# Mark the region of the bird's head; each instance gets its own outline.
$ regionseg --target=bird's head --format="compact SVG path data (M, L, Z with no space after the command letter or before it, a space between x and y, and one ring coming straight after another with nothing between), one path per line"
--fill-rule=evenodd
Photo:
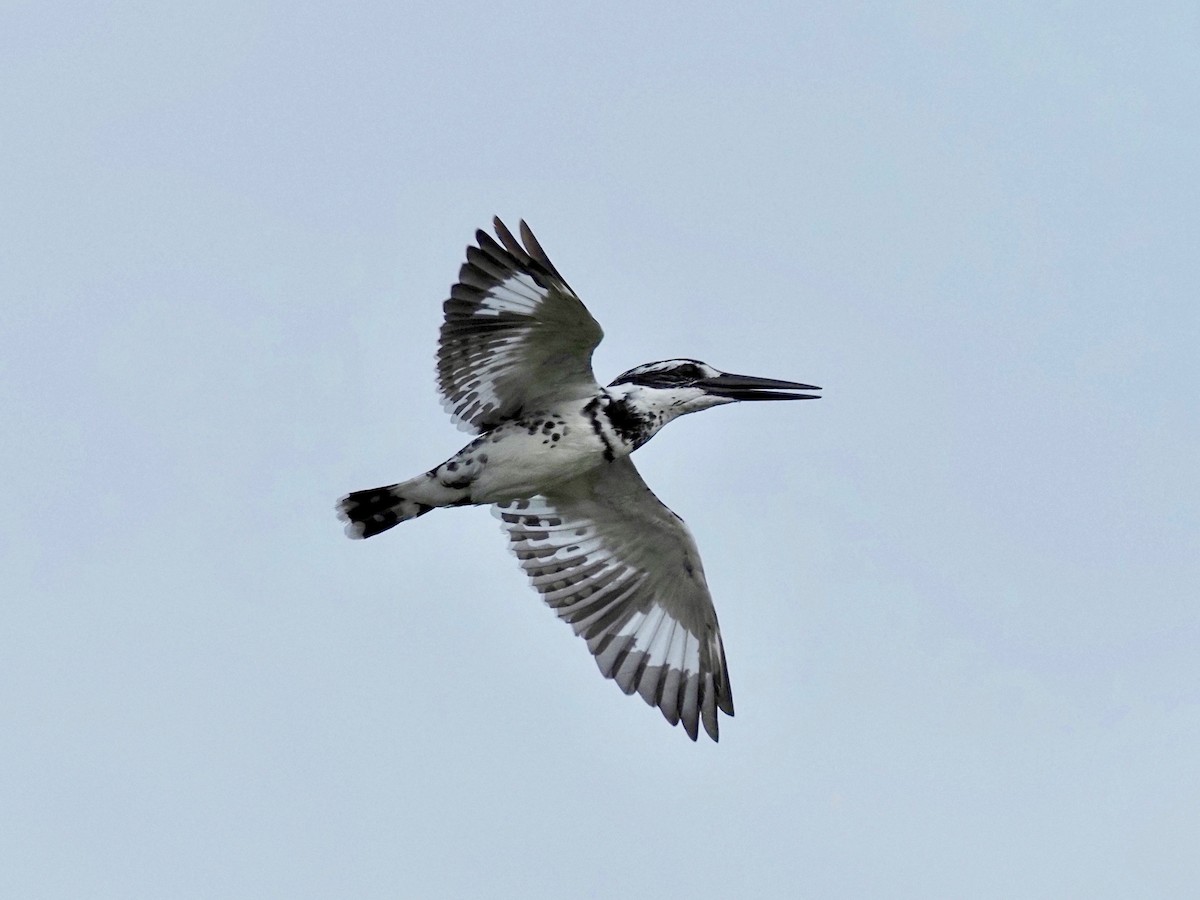
M666 419L719 405L740 401L818 399L819 395L795 391L820 391L820 387L786 381L726 373L696 359L672 359L639 365L623 373L609 385L610 389L624 389L623 393L643 404L651 405L665 414Z

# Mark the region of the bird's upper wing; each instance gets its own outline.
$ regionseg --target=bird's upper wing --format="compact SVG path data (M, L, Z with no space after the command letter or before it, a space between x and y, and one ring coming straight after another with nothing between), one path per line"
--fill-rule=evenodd
M445 318L441 329L438 356L439 387L447 409L462 428L484 432L524 408L530 410L553 402L590 397L599 388L591 369L591 355L604 334L581 301L557 271L524 221L519 224L524 247L497 217L494 221L496 233L503 245L481 230L476 233L477 246L467 246L467 259L444 307Z
M684 522L655 497L627 457L601 466L544 495L497 505L494 510L509 535L510 547L541 597L586 641L605 677L614 679L627 694L637 691L649 704L657 706L672 725L682 722L689 736L695 741L700 721L714 741L718 738L717 709L733 715L733 703L719 627L695 543Z

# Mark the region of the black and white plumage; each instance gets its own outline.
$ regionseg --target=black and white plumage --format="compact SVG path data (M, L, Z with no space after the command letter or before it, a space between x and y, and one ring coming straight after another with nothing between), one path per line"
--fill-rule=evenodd
M349 537L367 538L438 507L491 504L525 573L547 604L586 641L602 672L628 693L636 692L695 740L701 724L714 741L718 739L718 710L733 716L732 695L718 623L695 542L683 521L654 497L628 456L672 419L690 412L740 400L812 399L813 385L726 374L694 359L673 359L637 366L602 388L591 371L591 357L604 332L553 265L525 223L520 223L521 242L496 218L496 239L480 230L445 304L437 362L439 385L447 410L461 427L479 435L448 461L406 482L349 494L338 504Z
M555 268L523 221L520 226L527 249L521 246L497 218L496 229L507 250L482 231L477 232L478 247L467 246L467 258L444 306L445 319L441 328L438 358L439 385L447 410L462 427L484 432L524 411L573 399L591 399L599 388L591 369L591 355L603 336L601 328Z

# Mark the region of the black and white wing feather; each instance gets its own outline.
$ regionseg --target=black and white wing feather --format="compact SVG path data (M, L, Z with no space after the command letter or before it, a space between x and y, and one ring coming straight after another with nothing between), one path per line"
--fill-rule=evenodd
M627 695L637 691L650 705L657 706L672 725L682 722L689 736L695 741L700 722L713 740L718 740L717 710L733 716L733 703L719 627L694 540L683 521L654 496L628 458L620 458L571 481L549 494L497 505L494 510L509 535L510 547L544 601L586 641L604 677L614 679Z
M467 259L444 307L445 318L441 329L438 356L439 387L447 409L460 426L475 432L486 431L523 410L531 410L554 403L592 396L599 388L591 369L591 355L603 336L601 328L555 268L524 221L519 224L523 247L497 217L493 222L500 243L481 230L476 233L477 245L466 248Z

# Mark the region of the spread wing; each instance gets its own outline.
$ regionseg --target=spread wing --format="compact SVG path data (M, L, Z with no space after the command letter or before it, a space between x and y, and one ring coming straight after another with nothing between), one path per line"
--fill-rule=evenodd
M524 247L497 217L494 221L496 233L503 245L481 230L476 233L477 246L467 246L467 259L445 305L438 354L439 386L446 408L461 427L478 432L486 431L520 411L593 395L599 387L591 370L591 355L603 336L601 328L555 268L524 221L519 224Z
M699 721L713 740L718 740L717 709L733 716L733 703L719 627L694 540L683 521L654 496L628 458L621 458L571 481L547 495L496 505L493 510L509 534L510 547L544 601L586 641L604 677L614 679L627 695L636 691L651 705L657 706L672 726L681 721L689 736L696 741Z

